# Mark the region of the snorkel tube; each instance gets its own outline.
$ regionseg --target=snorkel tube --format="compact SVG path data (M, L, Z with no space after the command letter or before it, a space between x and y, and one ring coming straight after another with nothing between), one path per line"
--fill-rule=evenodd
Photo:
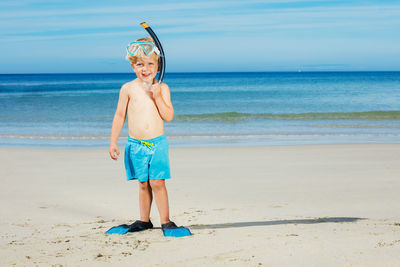
M155 44L160 51L160 55L159 56L160 60L159 61L160 67L158 79L157 78L159 84L161 84L164 77L165 71L165 58L163 49L161 43L158 38L149 25L145 22L144 22L140 24L150 35L153 39L155 43Z

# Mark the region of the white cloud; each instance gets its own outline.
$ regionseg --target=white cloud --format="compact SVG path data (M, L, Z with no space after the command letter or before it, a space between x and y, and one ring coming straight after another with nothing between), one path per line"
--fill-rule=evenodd
M148 12L146 13L157 12L166 13L172 11L196 10L201 9L212 9L245 4L246 5L263 2L265 1L249 0L245 2L241 1L224 1L218 2L214 1L208 2L190 2L170 3L166 3L155 5L141 5L135 4L127 6L115 6L115 5L106 7L86 8L72 9L40 10L16 11L11 13L9 12L0 12L0 19L11 18L24 18L28 17L59 16L84 15L118 14L123 14L132 13L136 14L142 12ZM273 1L277 3L282 1Z
M225 34L234 32L238 35L259 31L266 33L271 30L281 29L286 30L345 27L346 29L392 27L400 24L400 6L391 6L347 7L335 7L323 8L319 7L305 8L290 8L269 10L261 9L234 14L211 14L207 16L194 16L189 13L177 16L163 15L151 17L151 21L159 33L164 34L195 33L211 33L220 32ZM112 14L106 17L94 16L81 19L59 18L55 19L41 18L30 20L10 20L5 24L0 24L1 36L10 40L34 40L68 38L83 36L119 36L131 33L140 29L138 17L130 14ZM124 29L131 27L133 31Z

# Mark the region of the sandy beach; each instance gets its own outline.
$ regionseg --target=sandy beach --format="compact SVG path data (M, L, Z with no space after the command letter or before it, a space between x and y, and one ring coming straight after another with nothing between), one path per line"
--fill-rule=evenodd
M0 266L224 266L400 266L400 144L368 144L363 145L315 145L303 146L172 148L170 152L173 179L166 182L170 197L171 217L178 225L189 226L194 236L181 238L165 238L162 234L157 210L154 202L151 217L156 229L120 236L103 234L109 227L138 220L139 211L138 204L137 182L124 180L123 153L117 163L109 159L107 149L62 149L0 148L1 167L0 172L1 181L0 198L1 211L0 226Z

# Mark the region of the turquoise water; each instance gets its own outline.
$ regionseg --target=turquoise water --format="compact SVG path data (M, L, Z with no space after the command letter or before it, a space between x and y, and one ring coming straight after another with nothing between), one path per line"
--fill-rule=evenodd
M299 73L265 72L263 73L167 73L164 81L170 85L175 114L173 122L166 124L166 132L172 146L243 145L268 145L338 143L398 143L400 135L400 72L305 72ZM0 146L86 147L104 147L108 145L108 139L121 85L126 82L135 78L133 74L17 74L13 75L0 75ZM127 137L126 125L120 136Z

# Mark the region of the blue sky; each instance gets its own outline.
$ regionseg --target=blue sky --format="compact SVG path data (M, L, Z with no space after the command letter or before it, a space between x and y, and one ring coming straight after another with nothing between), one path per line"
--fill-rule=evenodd
M130 65L124 60L126 44L147 34L139 24L146 20L159 37L166 53L167 72L242 71L353 70L400 70L400 1L317 1L283 0L261 1L257 0L223 1L208 0L200 1L87 1L1 0L0 5L0 73L106 72L130 72Z

